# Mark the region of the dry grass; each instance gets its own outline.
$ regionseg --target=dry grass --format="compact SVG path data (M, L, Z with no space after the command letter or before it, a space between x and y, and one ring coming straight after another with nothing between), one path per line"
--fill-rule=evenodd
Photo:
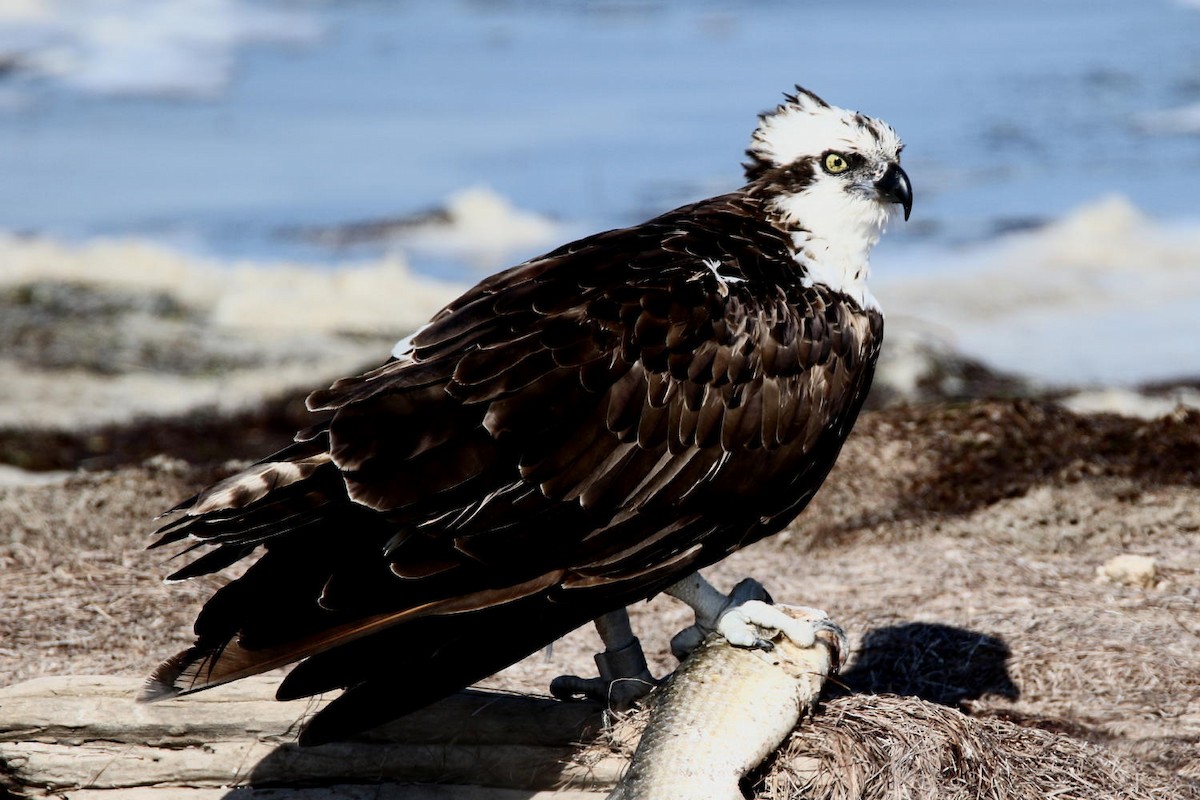
M61 484L0 489L0 530L5 532L0 547L0 609L0 685L52 674L140 674L160 655L187 645L194 611L216 585L213 581L166 587L162 582L164 557L144 551L155 516L192 490L196 476L189 467L163 460L110 473L80 473Z
M992 718L975 719L949 708L918 699L892 696L849 695L827 703L823 713L802 725L760 777L754 796L776 800L811 797L846 800L865 798L937 798L941 800L1118 800L1161 800L1200 797L1200 793L1174 776L1151 771L1131 760L1069 737Z

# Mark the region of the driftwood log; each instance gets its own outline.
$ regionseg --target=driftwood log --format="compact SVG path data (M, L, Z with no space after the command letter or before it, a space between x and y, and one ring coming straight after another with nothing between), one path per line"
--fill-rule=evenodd
M136 686L128 680L111 678L46 678L0 690L0 775L13 792L71 798L270 797L287 787L288 797L381 796L478 800L537 796L548 791L561 800L596 798L610 788L615 800L697 799L739 796L738 783L791 733L803 712L813 708L828 673L844 649L844 635L830 625L813 647L798 647L773 630L771 650L735 648L714 634L692 653L660 693L631 766L618 754L580 759L577 754L602 731L602 714L594 706L494 693L464 692L349 742L302 749L293 744L297 716L317 711L319 701L306 708L272 701L279 679L248 680L156 705L135 705ZM809 610L779 606L794 617L815 619Z
M229 797L276 797L275 791L259 792L257 787L314 786L311 791L285 795L298 798L349 797L354 786L364 787L364 797L446 798L455 800L530 797L530 792L576 786L593 791L558 793L565 800L601 796L616 780L625 762L602 759L584 769L570 762L576 743L593 736L602 718L596 707L499 693L464 692L350 742L300 749L294 742L298 718L321 707L274 701L278 678L252 678L166 703L143 705L133 701L140 684L136 679L104 677L41 678L0 690L0 783L13 792L79 799L124 798L225 797L230 787L255 787ZM404 788L404 793L381 795L379 784L443 784L433 789ZM524 790L519 793L479 790L479 786Z
M601 800L611 791L619 798L661 797L662 765L686 755L689 739L709 755L700 766L727 759L718 771L724 788L687 797L733 798L739 780L724 767L747 764L726 744L746 745L745 728L729 724L665 737L676 741L667 748L645 745L651 761L628 766L644 730L659 724L658 735L709 722L679 721L680 702L671 710L672 688L662 693L668 704L627 714L609 727L596 707L531 697L467 691L350 742L303 749L294 744L297 721L320 704L278 703L272 698L279 679L250 679L192 696L148 706L134 703L138 680L108 677L54 677L0 689L0 797L54 797L69 800L525 800ZM745 793L766 800L882 800L886 798L1043 800L1047 797L1099 800L1200 800L1200 783L1153 771L1082 740L993 718L975 719L957 709L924 700L883 695L845 694L825 700L821 711L795 729L769 761L740 783ZM685 695L717 672L701 671L675 687ZM749 686L741 672L718 678L724 689ZM626 769L632 781L614 790ZM808 701L796 694L797 711ZM713 711L701 708L700 721Z

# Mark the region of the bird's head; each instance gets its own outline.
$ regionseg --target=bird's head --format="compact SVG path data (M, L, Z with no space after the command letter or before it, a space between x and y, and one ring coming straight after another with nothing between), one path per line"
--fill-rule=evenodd
M873 245L885 226L895 205L902 206L906 221L911 210L912 194L909 178L900 166L901 141L892 127L885 122L829 104L813 93L800 87L773 111L763 114L747 151L750 160L745 166L750 190L766 199L785 227L802 228L820 238L865 238Z

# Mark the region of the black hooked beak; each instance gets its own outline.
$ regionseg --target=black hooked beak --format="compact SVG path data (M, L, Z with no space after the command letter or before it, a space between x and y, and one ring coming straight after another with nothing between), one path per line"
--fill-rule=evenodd
M907 175L897 163L890 163L882 176L875 182L875 186L881 198L899 204L903 207L905 221L909 219L913 199L911 185Z

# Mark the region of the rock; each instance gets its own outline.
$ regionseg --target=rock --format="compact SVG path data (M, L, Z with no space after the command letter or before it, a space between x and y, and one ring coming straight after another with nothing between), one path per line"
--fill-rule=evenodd
M1155 586L1157 579L1156 562L1152 557L1132 554L1123 554L1111 558L1101 566L1097 567L1097 581L1102 582L1109 582L1144 588L1150 588Z

